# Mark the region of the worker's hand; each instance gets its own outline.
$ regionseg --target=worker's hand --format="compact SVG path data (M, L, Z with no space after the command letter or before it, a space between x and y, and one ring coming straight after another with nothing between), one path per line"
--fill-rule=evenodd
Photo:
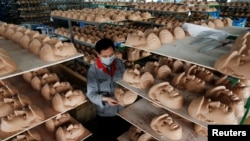
M118 101L110 97L103 97L103 101L105 101L111 106L115 106L119 104Z

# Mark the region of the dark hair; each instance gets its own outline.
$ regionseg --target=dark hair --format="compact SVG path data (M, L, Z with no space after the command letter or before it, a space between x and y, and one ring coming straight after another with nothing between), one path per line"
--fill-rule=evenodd
M107 48L111 47L115 50L114 42L110 39L104 38L102 39L101 39L98 41L97 42L95 45L95 49L98 54L101 54L99 53L103 50L109 49Z

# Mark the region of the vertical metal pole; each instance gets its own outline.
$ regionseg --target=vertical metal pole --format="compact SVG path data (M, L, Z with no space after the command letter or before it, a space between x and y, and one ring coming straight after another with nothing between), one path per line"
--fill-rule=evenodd
M97 24L99 31L103 31L104 29L104 25L106 24L102 23L98 23L100 24Z
M68 20L68 28L70 35L70 40L73 44L74 42L73 33L72 24L71 20Z
M73 32L72 25L72 21L70 20L68 20L68 28L70 35L70 39L71 43L74 43ZM77 65L77 61L75 58L74 60L74 68L75 70Z

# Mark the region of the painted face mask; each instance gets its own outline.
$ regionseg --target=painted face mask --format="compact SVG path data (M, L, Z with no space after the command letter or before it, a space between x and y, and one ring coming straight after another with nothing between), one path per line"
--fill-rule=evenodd
M109 65L114 61L115 57L115 55L110 56L112 57L102 58L101 57L101 62L105 65Z

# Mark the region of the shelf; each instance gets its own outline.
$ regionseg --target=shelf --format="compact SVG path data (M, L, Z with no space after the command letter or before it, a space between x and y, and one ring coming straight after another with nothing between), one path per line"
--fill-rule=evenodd
M191 94L188 92L183 91L179 90L182 95L183 93L184 99L184 104L182 108L180 109L172 109L164 106L156 102L149 98L148 93L149 89L145 90L139 89L131 86L126 82L124 80L121 80L117 81L118 84L126 88L140 96L145 99L152 103L154 103L159 106L173 113L174 113L179 116L191 121L204 127L207 128L207 123L202 122L191 117L188 113L188 105L190 104L191 100L200 95L196 94Z
M75 40L74 38L74 42L88 46L94 48L95 46L95 44L92 44L78 40ZM123 42L115 42L114 45L115 47L119 47L122 43L125 43Z
M32 100L32 104L33 104L41 108L45 115L45 120L41 122L35 124L28 127L23 130L15 132L8 133L0 131L0 139L4 141L14 137L15 136L21 133L39 125L40 125L50 119L53 118L62 113L64 113L73 109L88 101L86 100L76 106L75 107L63 112L59 112L55 111L52 107L51 101L45 100L41 94L40 91L37 91L32 88L31 85L23 80L22 76L14 76L16 77L9 78L8 77L7 82L9 82L11 86L13 86L21 93L19 94L23 94L27 96Z
M40 125L32 129L33 131L33 129L38 132L41 136L42 137L41 141L56 141L55 136L55 135L47 130L44 124ZM86 139L93 134L89 131L89 130L84 127L85 129L85 130L84 134L83 134L73 141L82 141Z
M139 20L128 20L126 21L133 22L149 22L155 19L156 19L156 17L153 17L149 18L142 18Z
M190 37L186 37L183 39L179 40L175 40L173 43L169 44L165 44L161 47L155 50L149 50L142 48L136 48L143 50L148 51L152 53L176 59L193 64L195 64L215 71L214 64L219 57L227 53L229 53L230 49L230 47L226 46L220 47L210 50L206 52L199 52L199 49L207 45L209 45L213 42L211 42L204 44L190 44L197 40L200 38ZM133 47L128 45L124 44L122 46ZM217 41L213 41L214 43L218 43Z
M40 13L36 14L38 13L35 14L35 13L31 14L20 14L20 18L27 19L40 18L45 18L49 19L49 15L41 15Z
M235 15L235 12L231 11L229 12L232 14L223 15L225 14L220 14L221 17L226 17L239 18L239 17L242 18L249 18L250 16L249 16Z
M74 38L74 42L85 45L86 46L94 48L95 46L95 44L92 44L78 40L75 40Z
M175 14L188 14L189 11L179 12L173 11L159 10L145 9L136 9L136 8L133 10L144 11L148 11L153 12L162 13Z
M46 11L47 10L50 14L50 9L49 8L45 8L39 7L35 9L36 8L32 9L27 8L29 7L25 7L23 8L19 8L18 11L23 12L23 11L32 12L36 12L40 11L38 12Z
M160 141L168 141L171 139L168 139L164 136L162 136L157 133L151 129L150 124L150 123L154 117L155 117L168 112L161 108L159 108L152 106L149 102L144 99L141 99L136 102L122 110L118 113L118 115L143 131L149 134L154 138ZM186 140L195 141L206 141L207 139L206 137L198 136L194 131L192 125L192 123L185 122L181 119L177 118L174 118L175 122L176 120L182 128L183 130L182 135L182 139L178 140L181 141L188 141Z
M215 13L219 11L190 11L192 14L192 12L201 13L205 13L209 14L210 13Z
M154 23L155 18L151 18L149 19L135 20L128 20L128 22L130 22L142 24L153 25L157 25L155 24ZM163 26L162 24L161 26Z
M100 6L98 5L102 6L106 6L119 7L133 7L136 5L127 4L123 5L125 4L117 4L119 5L112 4L108 4L104 3L102 4L92 3L92 5L96 6Z
M51 66L57 64L61 63L74 59L84 56L83 55L82 53L77 53L77 54L66 58L58 61L48 62L40 60L39 57L29 52L28 49L24 49L18 45L14 43L10 40L0 39L0 44L1 48L5 49L10 55L10 56L13 60L18 66L17 70L10 74L2 75L0 76L0 80L12 77L23 74L27 72Z
M73 19L64 17L56 16L51 16L51 18L63 20L67 20L77 22L82 22L86 24L98 26L101 24L109 23L118 22L123 22L121 21L114 21L100 22L86 21L77 19Z
M237 9L246 9L250 8L249 6L239 6L225 5L220 5L221 8L230 8L234 9L232 8Z
M70 38L56 33L52 33L55 35L51 37L54 37L60 40L61 41L69 41L70 39Z
M95 46L95 44L92 44L78 40L74 39L74 42L77 43L90 47L94 48ZM116 42L114 43L115 47L119 47L122 43L125 43L123 42ZM70 40L70 38L66 36L55 33L54 32L55 35L64 37L65 38L69 40Z
M17 3L17 4L21 4L19 5L24 4L39 4L43 2L43 0L29 1L22 0L18 0Z
M66 20L73 21L84 22L81 20L73 19L59 16L51 16L52 20L53 18L55 19ZM98 24L100 23L94 22L89 22L90 25L91 24ZM83 21L87 23L89 23L87 21Z
M70 40L70 37L67 37L67 36L55 33L54 34L54 35L62 37L68 40Z
M56 141L55 136L55 132L52 132L54 133L48 131L45 126L45 124L41 124L41 125L35 127L30 130L37 132L37 134L38 132L41 137L41 140L38 141ZM85 131L85 132L76 139L73 141L81 141L86 139L93 134L89 131L89 130L84 127ZM78 121L76 121L72 116L71 118L73 119L69 120L75 122L73 123L78 123Z
M55 1L53 2L49 2L48 4L49 6L54 5L58 6L59 5L66 5L75 4L76 5L80 3L76 2L70 2L64 1L66 2L61 1L57 1L59 2Z
M136 5L113 5L105 4L105 6L114 7L134 7Z

